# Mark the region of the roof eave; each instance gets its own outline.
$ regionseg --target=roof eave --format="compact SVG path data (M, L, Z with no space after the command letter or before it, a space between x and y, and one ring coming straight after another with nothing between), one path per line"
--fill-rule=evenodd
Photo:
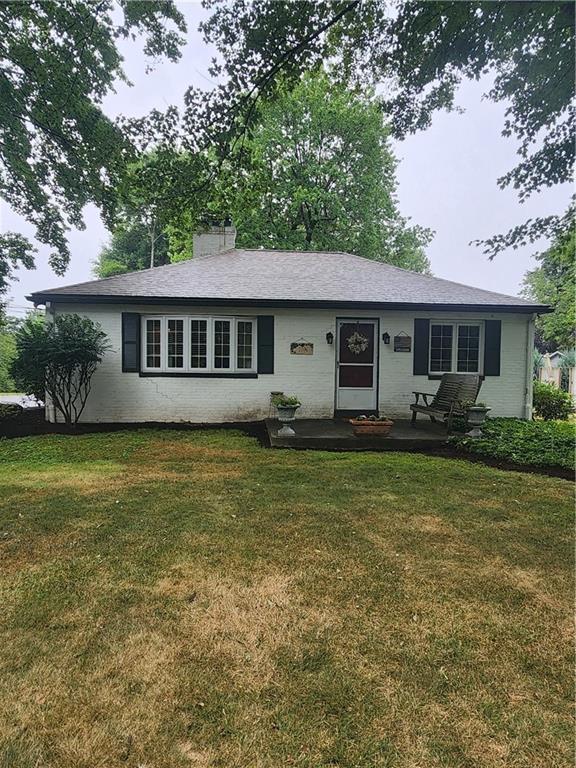
M479 304L458 302L454 303L413 302L369 302L317 300L223 298L207 297L200 298L133 296L123 296L50 293L36 292L25 298L37 305L49 302L59 303L112 304L132 304L198 306L220 306L229 305L247 307L260 307L327 308L374 309L378 308L390 310L463 311L545 314L554 311L547 305L512 304Z

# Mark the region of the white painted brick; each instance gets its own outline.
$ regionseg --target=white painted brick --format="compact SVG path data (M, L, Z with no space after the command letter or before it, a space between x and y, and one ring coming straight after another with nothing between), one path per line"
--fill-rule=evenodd
M334 401L336 344L326 344L326 332L336 330L336 317L380 317L380 336L385 330L392 337L402 331L413 337L413 312L347 312L335 310L262 309L261 313L275 315L275 373L253 379L173 377L141 377L136 373L123 373L121 369L121 312L126 311L154 314L191 314L190 307L117 305L57 305L57 311L80 313L101 324L113 347L95 374L82 422L224 422L262 419L271 415L270 394L274 390L297 395L302 401L299 417L329 418L333 415ZM470 320L493 318L502 320L501 376L488 378L483 382L480 397L490 405L494 416L524 417L528 320L527 315L501 314L479 315L460 313L449 319ZM412 374L413 354L393 352L393 342L385 346L380 339L379 394L381 412L394 417L408 418L413 389L434 393L439 382ZM290 355L290 343L302 338L314 343L314 354L310 356ZM233 315L249 315L245 308L193 308L196 314ZM417 312L417 316L433 319L448 319L448 313Z

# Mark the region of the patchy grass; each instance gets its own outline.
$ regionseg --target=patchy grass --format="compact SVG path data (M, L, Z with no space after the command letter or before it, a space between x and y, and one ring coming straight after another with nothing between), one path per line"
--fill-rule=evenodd
M240 433L215 431L193 433L144 430L72 437L48 436L0 442L0 681L0 765L15 768L84 768L124 766L155 768L377 768L563 768L572 764L572 492L567 481L500 471L467 462L413 455L267 451Z
M486 421L482 428L483 438L473 439L463 435L456 435L451 438L452 442L466 451L471 453L520 464L545 467L559 467L570 470L575 470L576 424L572 421L526 421L508 418L494 418Z

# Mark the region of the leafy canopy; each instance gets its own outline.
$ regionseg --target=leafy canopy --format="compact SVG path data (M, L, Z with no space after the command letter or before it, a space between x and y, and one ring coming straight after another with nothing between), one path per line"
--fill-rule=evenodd
M98 324L85 317L74 314L63 314L46 321L40 316L30 316L16 333L16 356L12 364L12 374L17 383L27 394L31 394L43 401L46 393L67 424L76 423L83 412L90 389L92 376L107 350L111 348L106 335Z
M11 392L15 391L15 385L10 371L12 361L15 357L16 351L15 334L22 321L16 318L10 317L6 317L4 321L0 326L0 392Z
M409 226L399 213L396 198L396 162L388 143L388 131L381 109L371 94L363 95L329 79L324 72L305 75L294 87L287 84L273 101L264 103L251 136L236 148L234 160L218 168L214 152L178 154L164 147L144 156L127 178L123 225L115 232L110 246L100 254L97 273L100 277L152 265L150 255L151 235L160 229L168 238L171 261L192 256L192 235L198 224L232 218L238 230L238 246L314 250L346 250L418 271L428 271L429 263L423 251L431 236L427 230ZM196 195L190 193L211 167L214 175ZM153 263L165 263L165 250Z
M95 203L107 224L112 221L115 205L115 191L126 162L135 152L126 133L103 114L100 104L117 79L126 80L117 44L118 39L142 37L144 54L150 57L166 56L173 61L178 58L185 26L183 17L171 0L101 0L97 2L57 2L53 0L27 0L0 3L0 22L0 196L18 213L34 225L38 241L51 247L50 263L57 273L63 273L70 257L66 236L68 227L83 228L82 211L86 203ZM32 248L21 235L5 233L0 248L0 292L5 288L6 275L16 262L28 268L32 266Z
M552 349L572 348L576 341L576 315L575 311L576 289L576 230L572 227L556 238L550 247L536 257L539 263L537 268L527 273L524 279L524 295L542 304L548 304L553 308L553 312L539 317L537 321L539 336L546 346Z
M240 244L247 247L265 246L275 248L347 251L419 271L426 271L429 265L422 248L429 241L429 233L421 228L409 228L399 213L396 200L395 159L388 144L388 133L381 110L374 100L331 82L324 73L305 76L294 88L283 88L275 101L263 105L258 124L243 148L250 158L249 169L238 184L224 176L220 186L228 210L238 228Z
M398 138L429 125L436 109L454 109L456 89L461 81L491 73L495 76L487 98L508 103L502 134L518 140L519 163L499 180L500 186L513 185L522 200L542 188L571 180L574 157L574 116L570 109L574 85L574 4L566 2L397 2L390 6L385 0L366 2L289 2L277 0L205 0L213 15L202 26L206 42L215 46L219 54L210 73L224 80L210 95L192 87L187 93L183 132L197 142L218 146L224 154L235 146L243 132L256 123L259 100L276 95L280 80L295 82L303 71L314 69L321 61L331 61L341 78L385 85L383 103L391 118L392 133ZM566 225L567 218L559 215L531 220L505 234L496 236L484 243L491 257L508 246L517 246L554 233Z
M138 223L127 223L126 225L115 229L108 245L102 249L94 266L94 275L99 278L104 278L119 274L148 268L150 264L150 236L146 227ZM169 263L168 252L168 238L162 231L155 244L155 265L161 265Z

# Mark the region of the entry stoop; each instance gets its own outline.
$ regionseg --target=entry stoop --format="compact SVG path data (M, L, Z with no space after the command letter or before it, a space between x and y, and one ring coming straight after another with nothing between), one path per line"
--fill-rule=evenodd
M389 450L398 451L423 450L440 447L448 442L444 425L423 422L415 428L411 426L410 420L396 420L390 433L384 437L363 436L358 438L354 433L351 424L345 420L315 419L298 419L290 424L296 434L289 436L278 436L278 431L282 425L276 419L266 419L266 426L271 447L325 450Z

